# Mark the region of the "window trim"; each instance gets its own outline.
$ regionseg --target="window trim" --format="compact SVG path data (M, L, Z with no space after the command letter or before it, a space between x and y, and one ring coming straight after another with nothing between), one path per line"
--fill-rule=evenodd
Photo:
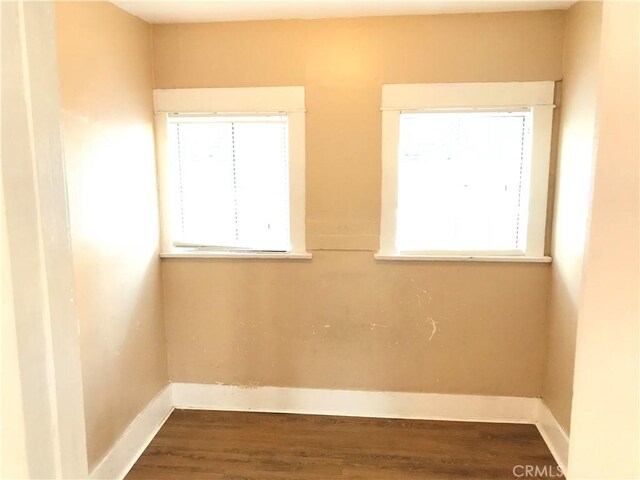
M242 87L233 88L154 89L155 129L161 225L161 258L182 258L187 257L210 258L281 258L306 259L312 258L306 250L305 233L305 96L304 87ZM167 138L168 115L173 113L230 115L237 114L278 114L287 116L289 133L289 198L291 251L277 253L257 251L237 252L238 251L175 248L171 242L172 222L171 218Z
M420 84L390 84L382 86L382 171L380 248L375 257L380 260L403 259L417 260L518 261L551 261L544 254L553 111L554 81L537 82L448 83ZM532 147L526 251L516 256L511 252L432 251L400 252L395 248L398 183L398 156L400 117L401 113L436 111L465 111L518 109L530 108L532 112Z

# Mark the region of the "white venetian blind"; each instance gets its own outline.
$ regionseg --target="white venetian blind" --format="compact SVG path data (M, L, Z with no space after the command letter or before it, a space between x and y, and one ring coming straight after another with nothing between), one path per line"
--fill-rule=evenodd
M241 116L193 115L171 115L169 119L169 151L171 170L173 241L175 246L268 251L290 251L289 223L288 140L287 116L271 115Z
M396 246L399 251L466 252L492 252L519 253L525 250L530 163L531 111L512 112L437 112L400 114L397 231Z

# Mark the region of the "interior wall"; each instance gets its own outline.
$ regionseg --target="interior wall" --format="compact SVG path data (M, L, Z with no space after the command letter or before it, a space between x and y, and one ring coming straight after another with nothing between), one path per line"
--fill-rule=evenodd
M544 264L377 262L372 257L379 244L381 161L381 85L387 83L561 80L562 74L564 11L541 12L218 23L153 26L155 88L303 85L306 90L306 213L307 245L315 257L309 262L255 260L165 259L163 269L170 377L172 381L256 385L535 396L540 394L544 365L546 307L550 268Z
M555 198L555 210L553 218L551 281L548 317L549 317L547 364L543 389L543 398L562 427L569 433L570 425L575 347L578 307L581 293L583 264L590 207L593 166L595 161L598 72L602 3L582 1L575 4L567 11L563 64L562 105L557 163Z
M602 14L602 34L597 123L597 153L593 186L593 198L584 268L583 295L580 303L577 336L571 441L569 455L569 479L640 479L640 342L640 174L640 5L636 2L604 2Z
M63 116L63 131L76 290L76 311L80 324L81 357L86 411L87 452L90 469L96 464L140 411L168 383L158 250L158 221L153 132L151 28L144 22L106 2L56 2L58 52Z
M0 198L2 233L2 466L3 478L87 478L84 413L77 320L74 314L74 285L64 173L64 163L60 133L60 106L57 80L55 16L52 2L13 1L0 3L2 60L1 77L2 97Z

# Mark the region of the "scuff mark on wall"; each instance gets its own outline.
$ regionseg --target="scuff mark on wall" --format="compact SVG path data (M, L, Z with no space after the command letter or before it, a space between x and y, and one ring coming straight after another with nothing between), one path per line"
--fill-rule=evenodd
M369 324L372 330L375 328L390 328L390 326L389 325L385 325L373 323L371 323Z
M236 388L244 390L250 390L259 388L259 387L263 386L261 382L253 381L250 382L246 384L237 385Z
M424 296L426 295L428 303L432 302L432 296L430 292L428 290L414 285L415 290L414 294L417 299L419 308L423 308L423 304ZM412 281L413 283L413 278Z
M430 335L427 341L430 342L433 338L436 333L437 329L437 323L432 317L428 317L426 320L426 322L430 323L432 330Z

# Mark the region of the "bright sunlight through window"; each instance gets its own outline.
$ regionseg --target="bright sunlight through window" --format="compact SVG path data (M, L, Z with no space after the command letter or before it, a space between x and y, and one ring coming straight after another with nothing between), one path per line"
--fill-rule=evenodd
M476 83L383 84L382 99L382 173L380 246L376 258L384 260L502 261L547 262L552 259L545 255L547 199L553 110L554 82L492 82Z
M531 110L511 112L456 112L408 113L400 115L398 170L398 199L396 249L403 252L425 251L436 252L460 251L516 253L525 249L528 208L529 167L531 146Z
M216 115L170 115L168 120L169 159L171 172L172 216L175 220L173 243L175 247L203 247L212 249L284 252L290 251L288 155L288 116L267 115L220 116Z
M284 87L154 89L154 108L161 221L161 258L263 258L310 259L305 242L305 93L303 87Z

